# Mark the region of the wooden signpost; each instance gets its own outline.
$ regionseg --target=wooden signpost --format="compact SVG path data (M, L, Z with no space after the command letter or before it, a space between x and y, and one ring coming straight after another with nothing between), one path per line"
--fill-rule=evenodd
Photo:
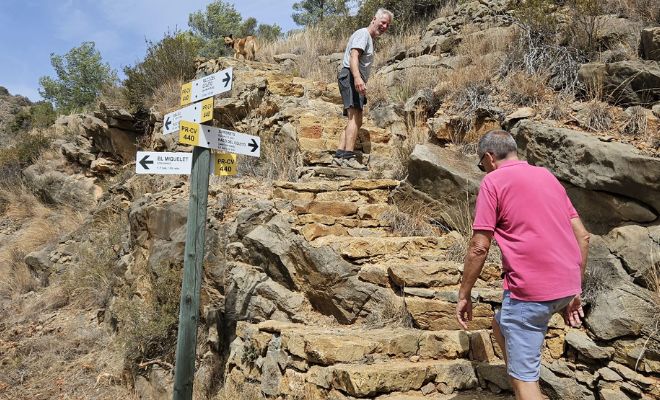
M196 355L197 335L202 277L202 265L204 257L205 232L209 179L212 159L214 174L219 175L235 175L237 166L236 153L259 157L260 142L259 137L202 125L181 118L178 122L179 139L180 143L193 145L192 162L190 177L190 195L184 256L184 267L181 293L175 367L174 400L188 400L192 399ZM219 72L183 85L181 95L181 104L184 105L192 101L196 102L215 95L230 90L233 81L232 68ZM222 154L218 153L211 157L211 148L234 154Z

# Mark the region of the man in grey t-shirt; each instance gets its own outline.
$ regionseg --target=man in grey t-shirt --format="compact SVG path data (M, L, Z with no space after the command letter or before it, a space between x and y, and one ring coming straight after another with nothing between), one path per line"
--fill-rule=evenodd
M362 124L363 108L367 101L366 96L367 89L366 85L374 57L374 45L373 40L386 32L393 19L393 12L380 8L376 13L368 27L359 29L353 33L348 41L345 51L341 70L338 75L339 88L343 101L344 115L348 116L348 122L345 131L341 134L338 148L335 153L333 164L355 168L364 169L363 165L357 161L354 149L358 132Z

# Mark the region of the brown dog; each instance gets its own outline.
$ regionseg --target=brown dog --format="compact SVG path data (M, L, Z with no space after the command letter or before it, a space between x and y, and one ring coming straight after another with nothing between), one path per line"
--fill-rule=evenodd
M227 47L232 47L234 51L234 58L239 58L239 54L243 56L244 59L249 60L254 60L256 51L257 50L256 41L253 36L248 36L244 38L240 38L234 39L232 34L228 36L224 37L224 42Z

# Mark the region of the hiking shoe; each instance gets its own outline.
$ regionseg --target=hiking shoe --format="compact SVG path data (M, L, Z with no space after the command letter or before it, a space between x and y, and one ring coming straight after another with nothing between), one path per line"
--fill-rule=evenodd
M331 165L334 166L342 167L344 159L343 158L333 157L332 160Z
M358 162L356 158L348 158L350 159L346 159L342 160L342 166L361 170L367 170L368 168L364 165L359 162Z

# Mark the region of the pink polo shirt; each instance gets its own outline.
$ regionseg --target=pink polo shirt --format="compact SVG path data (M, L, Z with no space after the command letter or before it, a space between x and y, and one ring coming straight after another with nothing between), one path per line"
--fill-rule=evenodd
M532 166L525 161L511 160L501 164L498 169L487 174L482 181L477 199L473 229L492 231L502 253L502 259L505 276L503 284L505 290L510 290L511 298L528 301L549 301L581 293L581 255L570 220L579 216L568 198L564 188L552 174L544 168Z

